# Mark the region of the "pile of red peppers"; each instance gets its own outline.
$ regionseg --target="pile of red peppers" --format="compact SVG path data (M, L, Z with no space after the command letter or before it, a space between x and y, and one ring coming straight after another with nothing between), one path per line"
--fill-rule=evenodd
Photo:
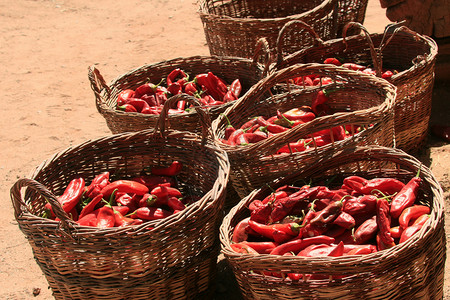
M150 168L150 172L144 172L139 176L133 178L121 179L110 181L110 172L99 173L88 186L82 177L75 178L69 183L64 192L57 200L71 219L80 225L102 228L121 227L131 225L138 225L148 221L166 218L185 209L194 199L190 196L182 195L175 177L181 172L182 163L174 160L170 166ZM52 210L50 203L46 203L43 217L57 220Z
M387 249L406 241L420 229L430 217L430 207L420 204L419 189L423 180L417 176L409 180L406 184L396 178L380 178L366 179L360 176L347 176L338 188L330 189L324 185L305 185L301 187L288 185L282 186L263 199L255 199L249 204L250 216L238 222L233 231L231 248L238 253L265 254L287 256L318 257L329 256L364 255ZM309 279L328 279L320 275L288 274L290 280ZM268 270L263 274L278 277L282 275Z
M346 62L342 63L339 59L332 57L327 58L322 62L325 64L330 64L342 67L350 70L357 71L362 73L376 76L376 71L369 67L358 64L351 62ZM306 76L297 77L292 79L292 83L303 86L318 86L325 85L329 84L333 82L332 78L328 77L321 76L315 75L310 75ZM381 78L389 80L393 75L398 73L398 71L386 69L382 71Z
M217 106L232 101L237 100L240 95L242 90L242 86L239 79L235 79L229 86L225 81L211 72L198 74L191 80L186 72L179 68L175 68L165 79L165 84L163 85L164 79L157 85L149 82L141 85L134 90L130 89L126 89L120 92L118 96L116 109L127 112L135 112L139 113L159 115L167 99L175 95L184 93L196 97L204 107ZM185 101L181 100L176 103L176 107L169 108L168 114L177 114L189 111L189 104Z
M233 146L242 145L247 145L251 143L256 143L272 136L286 131L298 125L310 122L316 118L324 115L328 115L333 113L328 104L330 90L322 89L313 95L311 106L303 106L282 112L277 110L276 115L266 118L262 116L253 117L236 129L229 121L224 133L224 138L220 140L222 143ZM290 142L278 150L275 154L299 152L316 147L324 146L331 143L343 140L363 130L362 126L349 124L344 126L336 126L332 128L319 131L313 133L309 136L296 141Z

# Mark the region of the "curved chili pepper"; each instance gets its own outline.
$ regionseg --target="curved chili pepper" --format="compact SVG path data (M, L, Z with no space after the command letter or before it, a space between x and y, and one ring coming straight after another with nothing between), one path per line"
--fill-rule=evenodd
M361 255L370 254L376 252L376 249L374 245L360 245L363 247L356 247L352 249L347 252L344 252L345 255Z
M343 205L342 201L336 201L331 203L325 208L317 213L315 217L311 220L309 224L302 228L303 233L303 237L309 237L323 234L326 230L326 226L334 221L340 213Z
M79 218L81 218L90 213L94 211L95 207L98 203L100 203L103 198L103 194L100 193L91 200L81 211L79 215Z
M391 227L390 229L390 233L393 238L396 239L400 238L403 231L403 229L399 226L394 226L396 227Z
M245 129L253 127L258 121L258 117L255 117L253 118L241 125L240 129L245 130Z
M293 223L279 224L273 224L267 225L256 222L251 219L248 222L251 229L258 233L259 234L265 237L273 240L273 233L275 230L279 230L293 236L296 236L299 232L300 225L294 222Z
M321 187L317 186L311 188L305 187L284 198L278 199L273 203L272 207L272 211L270 217L273 222L277 222L281 220L285 217L290 214L293 208L298 202L303 200L305 202L315 197L318 193Z
M130 180L138 182L142 184L143 184L148 187L149 190L151 190L158 186L162 185L169 184L169 186L176 187L177 183L174 177L169 176L151 175L140 175L142 176L135 177Z
M132 104L126 103L122 105L117 107L117 109L122 111L129 112L138 112L138 111Z
M183 202L182 202L176 197L171 196L167 201L167 204L172 210L177 211L181 211L185 209L186 207Z
M327 244L313 244L300 251L297 255L298 256L311 257L315 257L328 256L330 253L335 247L332 246Z
M318 116L320 113L319 106L323 105L329 101L329 99L328 95L325 90L319 90L315 95L312 101L311 108L315 115Z
M430 219L430 215L426 214L427 215L423 215L417 218L412 225L423 225Z
M148 188L144 185L138 182L130 180L118 180L110 183L104 187L101 191L101 192L105 198L107 198L111 195L114 190L118 190L116 191L121 192L132 194L143 195L148 192Z
M114 227L115 221L115 215L114 211L112 207L108 205L104 205L98 209L97 220L96 226L100 228L109 228Z
M250 219L254 221L259 223L266 224L268 223L270 219L270 215L272 211L271 202L266 202L268 203L263 203L252 210L251 213Z
M177 161L173 161L170 166L166 167L152 167L151 169L151 173L152 175L169 176L175 176L179 174L181 172L183 165L181 162Z
M120 212L123 215L125 215L129 213L130 212L130 208L128 206L124 206L116 205L111 207L114 209L112 210Z
M377 208L376 221L379 229L378 234L383 245L388 248L395 246L394 240L390 234L390 225L391 223L389 211L389 204L387 200L383 198L379 198L377 202Z
M110 183L109 180L109 176L110 176L109 172L103 172L95 177L92 181L90 185L86 187L85 196L91 199L92 199L98 195L104 187Z
M391 202L391 206L390 211L392 218L398 218L405 208L411 206L415 203L417 196L422 180L420 177L414 177L401 189L399 193L394 196Z
M288 194L286 191L282 190L279 190L272 193L268 196L262 200L263 205L264 204L275 201L275 200L283 198L288 196Z
M249 246L255 250L260 254L269 254L274 248L278 246L278 244L273 242L256 242L242 241L241 244Z
M95 227L97 223L97 221L98 209L94 211L85 215L77 220L76 223L82 226L90 226Z
M66 188L63 194L59 197L58 196L58 201L61 205L63 209L66 213L69 213L79 202L80 201L84 191L85 186L85 182L83 178L79 177L72 180L71 181Z
M330 58L326 58L324 61L324 64L332 64L337 66L341 66L342 64L337 58L331 57Z
M228 140L230 144L231 145L235 145L237 144L237 140L239 136L245 133L246 132L242 129L238 129L234 131L230 136Z
M410 238L422 228L422 225L412 225L403 230L403 231L400 238L399 243L403 243L404 242Z
M161 208L153 207L141 207L137 209L132 213L128 215L132 218L137 218L145 220L153 220L162 219L167 217L173 214L173 213L167 210Z
M404 229L408 227L410 222L411 221L416 219L421 216L425 214L425 215L430 213L430 207L423 205L414 205L404 209L399 218L399 224L402 229Z
M371 217L373 218L368 219L361 224L355 231L353 236L356 244L363 244L375 237L378 231L378 228L376 216Z
M372 194L372 192L380 192L385 195L392 195L398 193L405 185L404 183L394 178L373 178L375 179L368 180L364 186L362 187L361 192L364 194Z
M254 249L248 245L247 245L240 243L236 243L230 245L233 250L238 253L253 254L259 255L259 253Z
M246 241L248 238L248 229L249 227L248 222L250 219L250 217L248 217L238 222L233 231L232 238L232 242L237 243L244 241Z
M335 220L331 223L342 227L346 229L350 229L354 227L356 223L354 218L349 214L343 211L342 210Z
M179 68L175 68L175 69L171 71L167 77L166 82L167 82L167 86L169 86L175 82L177 78L186 78L187 76L185 72Z
M150 108L149 104L145 101L141 99L134 98L130 98L127 103L127 104L131 105L135 108L137 112L143 113L148 111Z
M352 196L344 198L343 211L353 216L358 215L376 214L377 197L373 195L364 195L362 196L354 197Z
M293 240L286 243L281 244L274 248L270 253L272 255L283 255L288 252L297 253L309 246L315 244L326 244L330 245L330 244L334 243L335 239L331 237L324 235L319 236L311 237L310 238L298 239Z
M131 218L126 217L120 212L116 210L114 210L114 226L117 227L122 227L130 225L136 225L136 220Z
M231 84L229 89L236 97L237 99L240 95L242 90L242 86L240 81L239 79L235 79Z
M362 177L354 175L344 178L343 183L343 185L344 185L361 194L363 194L362 190L364 187L368 182L368 180Z

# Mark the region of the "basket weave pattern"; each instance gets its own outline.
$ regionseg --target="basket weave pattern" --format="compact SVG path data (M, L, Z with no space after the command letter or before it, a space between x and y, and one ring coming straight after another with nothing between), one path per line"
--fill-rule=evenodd
M142 84L149 82L157 84L171 72L174 68L180 68L189 74L191 79L196 75L210 71L230 84L234 79L239 79L242 85L243 91L247 90L261 78L263 73L263 68L253 60L234 57L194 56L193 57L179 58L168 60L153 64L144 65L116 78L108 86L96 67L90 67L88 75L95 98L97 110L105 119L108 127L113 134L132 131L136 131L155 128L159 116L137 113L132 113L116 110L118 94L125 89L135 89ZM173 130L183 130L197 133L201 133L201 127L195 110L188 113L169 115L168 120ZM231 104L228 103L209 108L208 112L213 119L226 108Z
M211 139L187 132L172 131L165 132L147 130L134 133L123 133L89 141L65 150L44 162L35 170L30 179L21 179L10 189L16 221L31 245L35 259L44 273L57 299L188 299L211 293L210 287L216 275L216 264L219 247L218 234L229 171L229 164L226 154L212 143ZM169 165L174 160L178 160L185 166L178 178L182 192L201 198L181 212L161 220L151 221L139 225L116 228L100 229L96 227L79 226L69 219L57 202L56 195L61 195L69 181L75 176L83 176L88 182L101 172L108 171L119 178L138 175L144 167ZM61 222L39 217L43 212L45 199L51 202L55 213Z
M315 64L298 64L278 71L263 79L221 115L213 121L212 128L217 144L227 152L231 166L231 172L230 177L234 188L241 198L267 182L290 173L293 166L299 168L307 166L323 155L354 144L375 144L391 147L394 143L393 120L393 111L392 107L395 96L395 88L386 81L372 76L358 73L329 65ZM303 88L299 86L288 85L288 91L270 96L270 90L289 79L310 74L318 74L340 80L340 84L327 87L336 90L330 94L329 106L337 113L319 117L310 122L299 125L287 131L275 135L257 143L241 146L231 146L221 142L228 124L227 118L236 129L251 118L262 115L266 117L275 115L277 110L284 111L304 105L310 106L312 97L321 87ZM278 149L290 142L296 141L317 131L330 129L334 127L349 124L374 125L350 138L320 147L315 147L305 151L279 155L274 155Z
M312 180L329 179L331 175L337 183L347 176L353 174L368 178L383 177L393 177L405 182L416 175L419 169L424 183L421 188L420 198L426 200L422 203L431 207L430 221L415 235L406 241L389 249L366 255L335 257L305 257L241 254L233 251L231 247L231 236L235 225L244 218L249 216L248 205L255 199L262 199L273 190L266 187L252 192L230 211L224 219L220 229L220 236L222 251L231 265L245 299L418 299L442 299L446 253L446 243L444 227L444 202L442 189L430 170L422 165L420 161L400 150L376 146L348 148L324 158L318 163L302 171L293 170L291 175L269 184L274 189L285 184L291 184L297 180ZM259 275L258 271L269 271L285 274L289 273L312 274L344 275L344 279L326 280L292 281L269 276ZM372 164L371 168L360 168Z

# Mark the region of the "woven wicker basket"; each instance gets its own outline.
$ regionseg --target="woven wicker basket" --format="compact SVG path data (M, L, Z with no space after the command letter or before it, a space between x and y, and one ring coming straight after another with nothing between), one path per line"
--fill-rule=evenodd
M208 297L214 290L217 257L219 251L218 228L222 219L226 185L228 180L229 166L226 153L215 146L212 142L206 113L199 111L207 135L200 136L189 132L173 131L165 132L148 130L132 133L123 133L88 141L60 152L40 165L29 178L20 179L10 188L16 221L31 245L35 259L45 275L56 299L187 299ZM138 175L143 168L157 165L168 166L174 159L184 164L182 172L177 177L182 191L201 198L181 212L164 219L127 227L102 229L78 225L70 220L57 201L56 195L60 195L74 176L83 176L88 182L101 172L108 171L119 178ZM50 202L60 222L39 217L44 212L45 198Z
M290 173L292 166L301 167L306 167L321 156L355 144L376 144L390 147L394 144L393 121L393 103L395 96L395 87L386 81L377 77L359 73L330 65L316 64L297 64L271 74L256 84L212 123L212 127L216 143L227 152L231 167L230 177L234 188L241 198L245 196L254 189L259 188L267 182ZM277 108L282 112L305 105L310 106L312 97L322 87L305 87L290 85L283 88L289 91L270 96L270 90L292 78L313 74L332 77L336 81L341 82L332 84L326 87L337 90L330 94L330 106L336 113L329 115L318 117L310 122L298 125L293 128L253 144L233 146L221 142L228 124L227 118L234 127L238 128L251 118L259 116L270 117L276 115ZM348 124L373 125L367 129L344 140L334 142L324 146L311 148L305 151L279 155L274 155L276 151L290 142L294 142L321 130L326 130L334 127Z
M267 38L270 45L274 45L279 31L285 23L294 20L301 20L311 25L325 39L330 39L341 36L342 30L345 24L350 21L363 22L368 0L322 0L308 1L276 0L268 1L246 0L202 0L199 6L199 12L203 25L207 44L212 55L224 55L244 57L249 57L253 54L255 41L262 37ZM299 50L309 44L310 36L296 34L285 40L284 50L290 53Z
M180 68L189 74L191 78L196 75L210 71L221 78L230 83L235 79L239 78L243 87L243 93L247 90L263 76L264 68L254 60L232 57L198 56L183 58L178 58L142 66L118 77L108 85L106 83L98 69L93 66L89 68L88 76L90 81L91 87L95 95L96 105L98 111L105 119L108 127L112 133L118 133L132 131L136 131L154 128L158 119L158 115L152 115L136 113L123 112L116 109L118 94L125 89L135 89L142 84L150 81L156 84L163 78L165 78L174 68ZM169 115L168 119L171 125L172 129L200 133L201 129L195 110L188 113ZM207 110L213 119L227 107L231 102L225 104L212 107ZM255 58L258 54L258 47L255 51Z
M437 48L435 41L430 38L412 31L403 26L395 28L395 23L388 27L384 34L369 34L362 25L355 23L349 23L344 29L344 37L324 42L316 37L321 35L315 34L315 45L309 48L304 49L285 57L278 55L272 70L277 70L298 63L322 63L326 57L334 57L371 67L381 76L381 68L398 70L399 72L388 80L397 87L397 97L395 103L395 121L396 147L408 152L413 153L417 151L425 144L427 135L432 103L432 96ZM346 38L345 36L347 28L358 28L363 30L363 34ZM309 32L314 31L309 25L303 24L309 27ZM281 41L277 47L283 47ZM284 39L280 36L280 41Z
M430 170L422 165L420 161L398 149L373 146L344 149L301 172L292 169L293 175L271 183L272 189L287 183L293 184L296 180L320 180L335 176L333 182L340 183L346 175L355 174L369 178L382 177L393 177L405 182L416 175L418 169L424 181L420 193L423 203L431 207L430 221L425 224L420 231L405 242L386 250L366 255L354 255L338 257L308 257L241 254L233 251L230 245L233 229L237 222L249 216L248 204L254 199L261 199L272 192L266 187L252 192L230 211L224 219L220 229L220 236L222 251L232 268L245 299L443 299L444 270L446 255L446 243L444 227L444 202L442 189ZM280 274L285 278L287 273L339 275L346 276L342 279L322 280L292 281L275 277L258 275L269 269ZM341 170L351 167L355 171L347 173ZM361 169L369 161L372 168Z

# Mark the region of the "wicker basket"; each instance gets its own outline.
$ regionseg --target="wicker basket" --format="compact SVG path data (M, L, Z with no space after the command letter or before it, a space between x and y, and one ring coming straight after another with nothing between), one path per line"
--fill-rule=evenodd
M203 25L207 44L212 55L226 55L244 57L249 57L253 54L255 41L262 37L267 38L270 45L274 45L279 31L284 24L292 20L301 20L311 25L325 39L340 37L344 26L349 21L363 22L368 0L331 0L297 1L288 0L280 1L275 0L269 1L247 0L202 0L199 6L199 12ZM297 35L285 40L284 50L290 53L297 51L309 44L310 40L309 35Z
M31 245L35 259L45 275L56 299L187 299L208 297L214 290L217 258L219 251L218 229L223 216L223 207L229 171L229 165L226 153L212 143L206 112L198 111L207 134L202 136L187 132L175 131L164 132L149 130L119 134L88 141L60 152L40 165L29 178L20 179L10 188L16 221ZM182 161L184 168L177 178L183 193L190 193L201 198L182 211L164 219L132 226L103 229L81 226L70 220L57 201L56 195L60 195L74 176L83 176L88 182L101 172L108 171L119 178L138 175L143 168L156 165L167 166L174 160ZM49 201L60 222L39 217L44 212L45 198Z
M412 31L403 26L395 28L395 23L388 27L384 34L369 34L362 25L355 23L349 23L344 29L344 34L342 38L324 42L316 37L321 34L314 35L316 44L310 48L304 49L285 57L278 55L272 70L277 70L298 63L322 63L326 57L335 57L373 68L381 76L382 68L398 70L399 74L395 74L388 80L397 87L397 97L395 103L395 121L396 147L408 152L413 153L417 151L425 144L427 135L432 103L432 96L437 48L435 41L428 37ZM358 28L363 30L363 35L353 36L346 39L345 35L348 28ZM302 24L309 27L309 32L314 31L309 25ZM277 46L283 48L282 41ZM278 39L283 40L282 35Z
M93 66L90 67L88 75L92 89L95 95L96 105L98 111L105 119L108 127L113 134L118 133L132 131L136 131L154 128L158 119L158 115L152 115L136 113L123 112L116 109L118 94L125 89L135 89L142 84L150 81L156 84L163 78L165 78L174 68L180 68L192 76L210 71L221 78L230 83L235 79L239 78L242 84L243 92L247 90L263 76L264 68L255 60L232 57L198 56L183 58L178 58L157 63L145 65L120 76L107 85L98 69ZM168 119L171 125L172 129L200 133L201 129L195 110L188 113L169 115ZM212 107L207 110L213 119L230 105L230 102L225 104ZM255 58L258 57L258 47L255 50Z
M420 193L423 203L431 206L431 218L418 233L406 241L389 249L366 255L354 255L338 257L308 257L241 254L233 251L230 245L233 229L237 222L249 216L248 204L254 199L261 199L272 192L266 187L252 192L230 211L225 218L220 228L220 236L222 251L233 270L244 298L251 299L443 299L444 270L446 255L446 243L444 227L444 202L442 189L430 170L422 165L417 159L398 149L373 146L344 149L301 172L293 171L292 175L271 184L272 189L287 183L293 184L296 180L320 180L335 176L333 182L340 183L346 175L355 174L369 178L382 177L393 177L405 182L416 175L419 168L421 176L424 181ZM270 269L286 278L286 273L344 275L343 279L295 281L257 274ZM365 166L368 161L372 168L360 169L361 164ZM342 172L351 166L355 172Z
M230 177L234 188L241 198L247 195L254 189L259 188L267 182L290 173L293 165L298 168L307 166L321 156L355 144L376 144L390 147L394 144L393 121L393 103L395 96L395 87L386 81L377 77L359 73L330 65L316 64L298 64L278 71L266 77L256 84L241 98L211 123L216 143L227 152L231 167ZM284 86L288 91L270 96L270 90L292 78L313 74L331 77L341 83L334 83L326 87L337 90L330 94L330 107L337 113L319 117L309 122L295 126L287 131L272 136L259 142L247 145L231 146L222 142L229 119L234 128L238 128L251 118L259 116L270 117L276 115L277 108L282 112L305 105L310 106L312 97L322 87L305 87L290 85ZM324 146L311 148L305 151L275 155L276 151L290 142L294 142L321 130L329 130L334 127L351 124L368 125L374 125L344 140L334 142Z

